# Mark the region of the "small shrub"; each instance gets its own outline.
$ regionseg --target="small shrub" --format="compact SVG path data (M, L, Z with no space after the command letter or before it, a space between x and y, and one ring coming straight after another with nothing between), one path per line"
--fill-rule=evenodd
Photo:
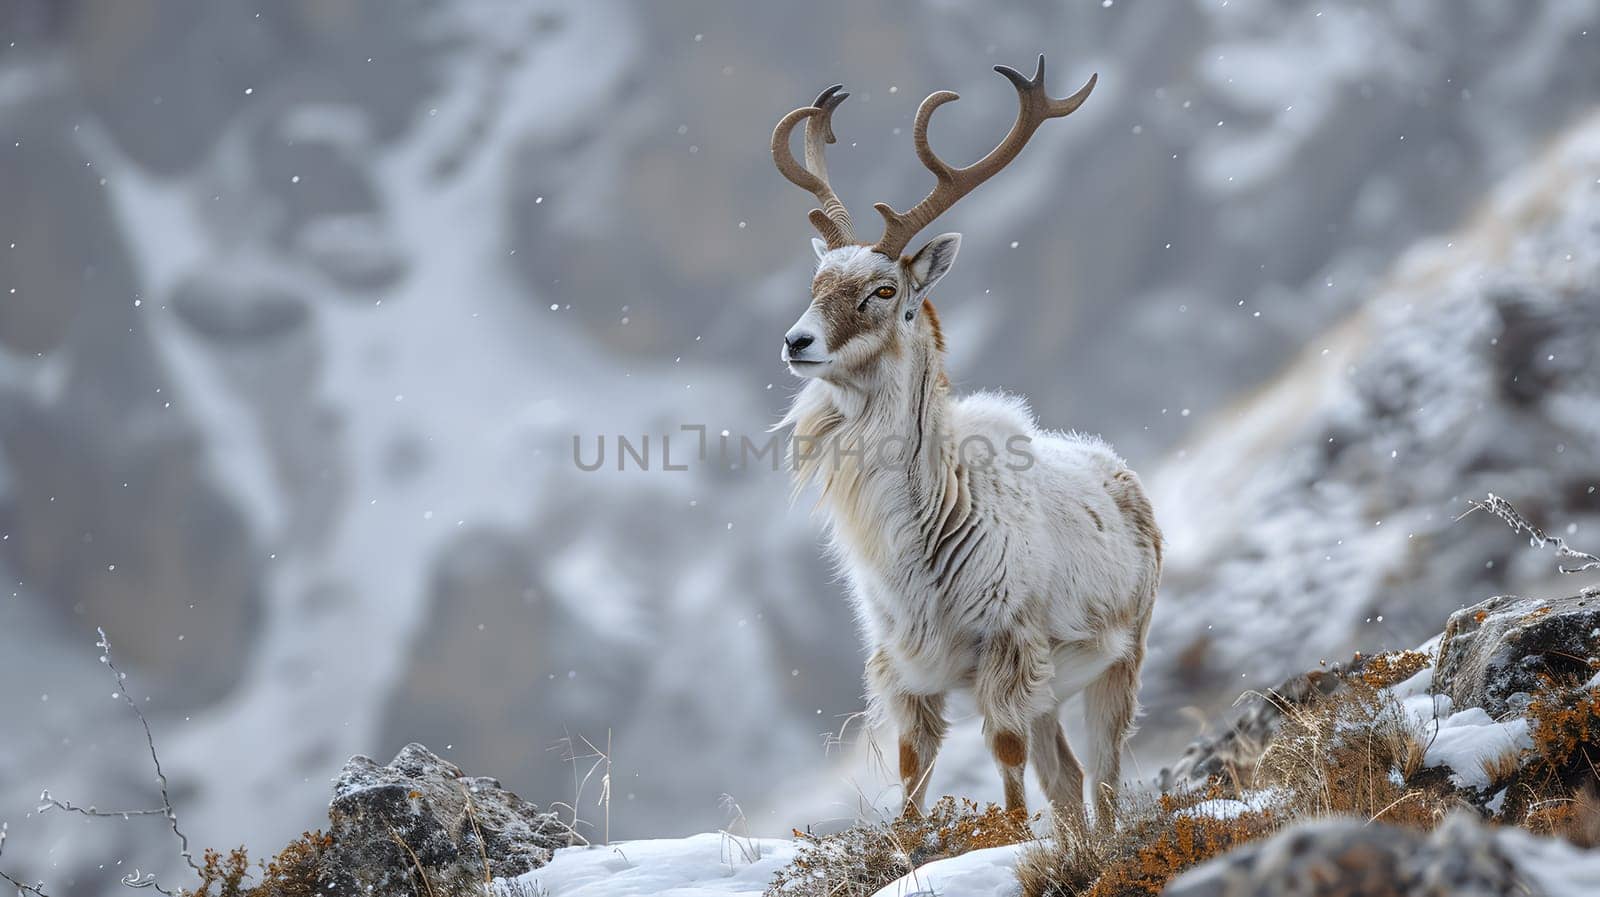
M244 897L248 893L243 887L243 881L248 872L249 860L244 848L239 846L225 855L214 849L206 849L200 869L201 884L197 889L186 893L191 897Z
M1348 677L1344 688L1285 709L1283 726L1262 755L1255 773L1255 785L1278 792L1285 807L1297 817L1351 815L1432 830L1460 802L1445 776L1422 776L1426 744L1420 741L1400 704L1385 688L1415 674L1419 669L1413 651L1368 658L1360 674Z
M1414 650L1404 650L1375 655L1362 662L1359 654L1356 661L1361 664L1359 677L1362 684L1375 689L1390 688L1407 680L1432 665L1432 658L1428 653Z
M1523 820L1523 826L1538 834L1564 838L1576 846L1588 849L1600 847L1600 793L1599 786L1591 782L1567 799L1543 801L1533 806Z
M275 858L259 866L259 882L246 888L245 881L251 868L246 851L241 847L225 855L215 850L206 850L201 868L201 882L198 888L183 892L184 897L323 897L328 893L320 880L325 855L333 843L332 837L318 832L306 832L283 848Z
M1017 843L1034 838L1028 820L992 804L981 807L973 801L944 797L934 804L925 816L875 824L860 824L834 834L821 836L794 831L800 846L795 860L777 873L767 893L800 897L867 897L926 862L986 848Z
M1534 695L1527 711L1533 745L1521 755L1518 769L1506 780L1506 798L1497 819L1503 823L1523 825L1533 830L1563 834L1571 832L1574 839L1583 841L1585 823L1567 816L1587 806L1581 797L1600 785L1600 705L1600 688L1562 687L1551 681Z
M333 846L333 837L317 831L305 833L286 847L264 867L261 884L252 892L251 897L318 897L325 892L319 886L325 853Z
M1168 881L1182 872L1248 841L1265 836L1280 827L1275 811L1251 810L1225 817L1195 811L1198 804L1224 795L1223 785L1214 781L1207 789L1179 794L1133 795L1119 800L1114 828L1099 829L1076 818L1059 815L1054 818L1054 838L1022 856L1017 869L1024 897L1138 897L1158 894Z
M1582 690L1545 690L1535 696L1529 707L1528 715L1532 725L1533 751L1540 762L1555 773L1577 764L1591 771L1600 759L1600 688Z

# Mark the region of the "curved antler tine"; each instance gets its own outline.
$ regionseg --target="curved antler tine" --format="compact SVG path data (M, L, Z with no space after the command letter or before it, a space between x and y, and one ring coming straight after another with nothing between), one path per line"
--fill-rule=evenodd
M1060 117L1069 114L1077 109L1088 97L1096 85L1098 77L1097 73L1092 73L1088 80L1077 92L1063 99L1050 101L1051 110L1050 117Z
M807 122L804 145L806 168L824 184L829 183L824 154L825 145L837 142L831 127L831 117L834 111L850 94L839 92L843 85L834 85L820 94L812 107L815 111Z
M941 181L948 181L954 176L954 170L933 152L928 141L927 133L933 112L942 105L959 99L959 95L951 91L939 91L927 96L919 107L914 120L913 137L915 151L920 161Z
M1042 86L1044 69L1044 55L1040 54L1035 76L1031 79L1024 76L1017 70L1007 65L994 65L993 70L1001 74L1011 81L1019 93L1026 93L1038 86Z
M835 85L820 93L814 105L794 110L783 118L774 129L771 148L775 164L788 180L813 194L824 206L808 216L832 249L854 241L853 229L848 213L829 183L824 153L825 144L837 142L831 127L831 114L849 94L842 92L842 85ZM803 166L795 157L790 146L792 132L802 119L807 121Z
M846 245L854 240L853 235L841 230L839 222L829 216L824 210L813 208L808 214L808 219L819 232L831 249Z
M793 131L800 121L818 114L821 110L815 107L802 107L789 113L778 123L773 132L771 149L775 164L786 179L805 190L814 193L823 188L821 181L801 164L794 156L790 146L790 138Z
M854 241L853 225L847 210L830 186L825 159L825 145L837 142L830 123L834 110L850 95L842 90L842 85L835 85L820 93L813 107L820 111L808 120L805 141L806 167L813 172L825 189L825 193L817 193L824 214L835 226L824 233L824 239L834 248Z
M835 143L836 139L831 126L831 114L850 94L842 91L843 84L836 84L821 92L812 105L822 110L823 114L820 118L824 139L827 144Z

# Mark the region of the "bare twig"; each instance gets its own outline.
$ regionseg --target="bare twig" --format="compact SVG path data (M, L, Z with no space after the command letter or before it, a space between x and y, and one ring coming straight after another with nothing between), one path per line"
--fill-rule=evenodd
M122 699L138 719L145 735L148 752L156 773L162 804L160 808L131 810L101 810L94 806L81 806L53 797L48 790L42 791L40 812L55 809L91 817L128 818L135 816L159 815L164 817L180 845L180 855L198 877L203 873L195 861L186 835L182 832L170 796L170 786L159 757L148 720L127 690L127 675L119 669L114 660L108 638L103 628L97 628L98 638L96 644L102 651L100 661L108 667L116 688L113 697ZM141 889L152 888L163 894L174 894L158 884L153 874L142 874L136 870L120 880L124 886Z
M386 827L393 841L405 851L416 870L428 897L435 897L434 893L424 868L415 852L407 842L398 835L393 828L386 823ZM415 884L413 884L414 891L416 891ZM418 891L419 897L422 893Z
M178 893L164 888L159 883L153 873L141 873L137 868L119 880L123 886L135 889L152 889L167 897L179 897Z
M486 851L486 845L481 831L476 820L475 805L471 795L471 789L463 783L461 787L465 801L465 813L471 825L480 850L484 873L484 881L487 886L493 879Z
M15 887L19 893L31 894L35 897L50 897L43 889L43 882L40 881L30 885L17 879L1 870L0 878ZM0 856L3 856L5 841L7 837L7 824L0 822Z
M606 751L601 751L586 738L580 734L580 738L591 751L590 757L597 758L595 763L584 777L582 785L586 785L589 779L603 764L604 770L600 784L601 792L596 805L603 809L603 843L609 845L609 817L611 797L611 761L610 752L612 740L612 730L608 728Z
M1563 574L1574 574L1600 568L1600 557L1571 548L1561 537L1548 535L1524 517L1506 499L1489 492L1485 500L1469 500L1471 508L1460 516L1458 520L1475 511L1482 510L1496 516L1518 533L1527 533L1532 547L1552 547L1558 557L1573 559L1582 562L1579 566L1569 567L1564 564L1557 567Z
M722 848L724 863L730 866L734 865L732 853L727 847L730 842L737 847L744 863L751 864L760 860L762 855L760 842L751 836L749 824L741 806L730 794L723 793L718 801L721 807L730 817L727 827L722 830L723 841ZM742 836L733 830L740 825L746 830Z
M823 733L823 743L825 756L829 754L836 748L842 749L847 746L846 737L849 726L852 722L861 721L864 726L868 720L869 714L865 711L857 711L843 716L840 727L837 732Z
M565 828L569 842L569 846L576 846L589 847L593 846L586 836L571 825L562 820L557 815L555 822ZM564 809L572 812L576 820L576 808L563 801L554 801L549 805L552 811ZM581 823L586 825L589 823Z
M576 748L576 742L570 732L550 749L565 746L566 756L561 759L571 764L574 778L574 800L570 803L557 801L550 804L553 809L565 808L572 813L572 823L566 825L572 837L577 839L585 846L590 846L589 840L578 832L578 825L586 825L592 830L595 826L581 819L578 809L582 802L582 796L589 782L597 772L601 772L600 785L601 792L596 804L603 809L602 837L609 845L609 816L611 793L611 760L609 753L612 733L608 730L607 751L602 751L581 734L576 738L588 748L588 753L580 754ZM594 760L586 772L579 773L580 762Z
M38 811L45 812L52 809L79 814L87 817L127 819L136 816L166 815L166 808L153 808L130 810L103 810L93 805L82 807L54 797L47 788L40 794Z

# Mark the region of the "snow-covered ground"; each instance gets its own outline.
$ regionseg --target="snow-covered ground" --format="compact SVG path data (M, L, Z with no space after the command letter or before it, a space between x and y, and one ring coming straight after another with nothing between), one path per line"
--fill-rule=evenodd
M684 838L629 841L609 846L575 847L558 850L550 863L517 879L535 894L559 897L760 897L776 871L794 858L795 844L792 840L747 838L724 833L707 833ZM514 888L502 884L500 891L506 897L521 897Z
M529 893L554 897L762 897L776 870L794 858L794 842L781 839L749 839L722 833L707 833L686 838L631 841L608 847L583 847L558 850L549 865L497 886L502 897L521 897ZM974 851L960 856L933 861L879 890L873 897L929 897L934 894L964 897L1014 897L1020 890L1015 871L1018 855L1030 845L1013 845ZM517 891L518 883L529 890Z

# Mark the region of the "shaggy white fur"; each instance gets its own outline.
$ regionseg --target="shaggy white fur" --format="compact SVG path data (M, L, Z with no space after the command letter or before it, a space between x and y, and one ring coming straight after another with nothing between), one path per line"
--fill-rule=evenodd
M811 305L785 341L805 355L784 354L797 374L809 378L781 423L794 427L789 457L798 488L815 482L869 652L867 680L871 708L898 728L900 769L909 812L920 809L929 772L944 732L943 700L951 689L972 689L985 722L985 733L1004 779L1007 808L1023 809L1022 768L1030 757L1049 799L1068 812L1084 813L1082 770L1058 722L1059 707L1068 697L1084 692L1091 792L1102 806L1115 797L1123 743L1131 732L1145 637L1160 575L1161 537L1138 477L1098 438L1041 430L1023 400L994 392L952 398L943 369L943 337L927 292L951 266L960 236L945 234L908 259L894 260L856 246L820 252Z

